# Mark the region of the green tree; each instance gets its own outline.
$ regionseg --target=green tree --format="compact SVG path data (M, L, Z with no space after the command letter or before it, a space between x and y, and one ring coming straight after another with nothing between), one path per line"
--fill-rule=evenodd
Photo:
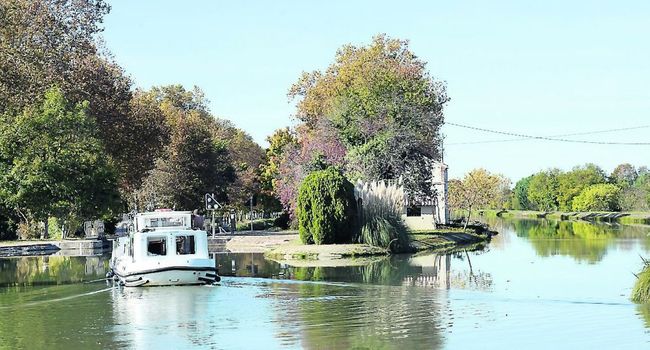
M557 199L559 209L565 211L571 211L573 198L580 194L585 188L595 184L605 183L606 179L604 171L599 167L594 164L586 164L584 167L576 166L571 171L564 173L559 173L557 177L558 185Z
M513 209L520 210L531 210L531 204L528 199L528 187L532 176L528 176L519 180L516 184L513 191Z
M559 192L558 190L559 186L558 177L561 172L557 169L551 169L549 170L539 172L533 175L528 184L528 199L531 204L533 209L546 211L557 210L558 206L557 198Z
M449 100L443 83L432 78L426 70L426 63L411 52L407 41L392 39L384 35L377 35L368 46L347 45L338 50L335 60L324 72L303 73L299 81L292 86L288 96L298 99L296 116L309 128L316 129L321 125L335 128L338 137L345 146L348 160L346 169L351 178L362 178L369 180L402 178L412 197L431 196L431 164L441 156L440 147L441 141L440 128L443 122L443 105ZM324 118L327 122L321 123Z
M264 150L253 140L251 136L242 130L235 127L230 122L219 119L212 119L209 123L213 136L217 140L222 140L225 144L233 167L236 175L233 183L229 185L227 194L230 204L239 207L246 207L246 203L252 195L258 196L261 191L259 168L264 159Z
M23 113L16 115L6 113L1 116L0 124L0 198L15 209L25 221L34 220L44 221L50 216L57 218L61 222L72 222L82 219L96 218L111 215L119 202L119 195L117 191L116 174L97 135L97 129L93 118L86 115L88 102L74 105L66 101L60 89L52 88L46 92L44 101L40 107L26 108Z
M620 210L619 203L619 196L621 191L618 186L611 184L597 184L589 187L584 190L578 196L574 198L573 205L573 211L615 211Z
M351 242L355 234L356 220L356 203L354 197L354 186L343 175L339 170L332 167L323 170L312 172L303 181L300 187L297 202L297 209L300 239L304 244L325 244Z
M225 144L214 139L200 117L190 114L184 118L177 120L172 132L169 144L166 148L164 153L156 162L155 166L144 181L142 189L137 193L140 206L159 207L173 207L177 209L192 210L202 206L202 197L204 193L215 193L219 200L226 201L228 187L236 178L235 172Z

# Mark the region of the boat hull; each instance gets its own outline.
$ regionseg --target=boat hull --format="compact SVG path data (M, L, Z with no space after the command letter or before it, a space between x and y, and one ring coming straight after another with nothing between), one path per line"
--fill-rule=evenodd
M193 285L212 284L220 280L215 267L206 267L202 268L179 266L177 267L168 267L157 269L153 269L141 271L135 271L124 274L114 271L115 278L122 284L126 286L160 286L183 285Z
M211 284L221 281L213 259L196 259L168 261L167 263L160 262L140 263L131 263L128 258L113 260L111 264L111 270L115 279L121 284L127 286L158 286L181 285L192 285Z

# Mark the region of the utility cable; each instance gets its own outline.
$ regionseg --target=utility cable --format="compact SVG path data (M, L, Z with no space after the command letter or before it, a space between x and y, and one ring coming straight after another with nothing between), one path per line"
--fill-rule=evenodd
M510 136L519 137L517 140L530 139L574 143L609 145L620 145L643 146L650 146L650 143L646 142L618 142L600 141L578 140L566 139L561 137L571 136L593 134L617 131L637 129L650 127L650 125L626 128L615 129L586 132L549 136L536 136L517 133L493 130L449 122L445 122L445 124L478 131ZM483 143L498 142L517 141L513 139L511 140L477 141L472 143ZM467 143L452 143L447 145L460 144L471 144L472 142Z

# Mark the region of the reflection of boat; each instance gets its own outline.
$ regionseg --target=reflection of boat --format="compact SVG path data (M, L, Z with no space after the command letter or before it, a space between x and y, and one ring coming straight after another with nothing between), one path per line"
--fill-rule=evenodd
M191 224L192 217L191 212L170 211L159 210L159 211L136 214L131 227L127 236L118 237L113 244L113 252L110 262L111 272L118 281L127 286L147 286L201 284L210 284L221 280L218 275L214 260L209 258L208 253L207 235L205 231L192 229Z

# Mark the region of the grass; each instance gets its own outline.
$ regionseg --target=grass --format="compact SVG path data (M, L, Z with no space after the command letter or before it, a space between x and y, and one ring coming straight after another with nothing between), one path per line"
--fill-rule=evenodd
M640 303L650 303L650 261L644 259L644 263L645 265L642 271L637 276L638 278L633 289L631 298L633 302Z

